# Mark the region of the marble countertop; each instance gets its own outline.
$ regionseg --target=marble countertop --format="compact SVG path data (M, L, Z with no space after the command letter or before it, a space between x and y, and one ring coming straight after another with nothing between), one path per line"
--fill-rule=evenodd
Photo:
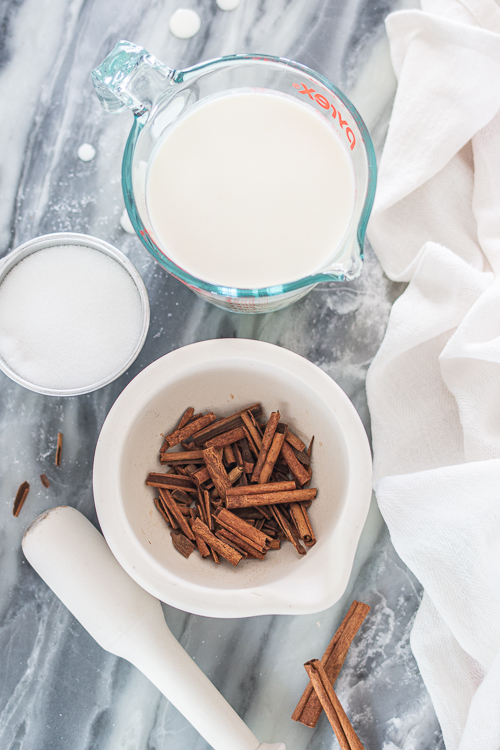
M326 75L352 98L368 125L379 153L386 132L395 86L383 24L386 14L399 5L389 0L243 0L237 10L223 13L212 0L190 0L183 5L196 9L202 18L201 31L190 40L175 39L168 31L168 20L179 4L173 0L7 0L0 6L0 95L2 99L0 178L0 249L3 254L32 237L54 231L83 231L113 243L129 256L143 276L151 301L151 326L143 351L130 370L108 387L89 395L64 399L32 394L0 374L1 516L0 543L0 748L13 750L207 750L208 744L133 666L101 650L23 559L20 543L25 527L43 510L61 504L74 505L96 524L91 485L93 453L100 428L117 395L140 370L163 354L191 342L222 337L245 337L276 343L308 358L336 380L351 398L369 432L369 421L364 386L366 371L382 339L391 304L401 290L385 278L369 246L361 278L343 285L321 285L290 308L266 315L240 316L211 307L155 264L136 237L126 234L118 224L123 208L120 180L121 156L132 118L128 113L113 117L103 112L92 90L89 73L122 37L140 44L172 67L182 67L227 53L258 52L290 57ZM285 742L288 750L338 747L325 716L312 731L289 718L306 682L303 661L320 656L354 597L373 607L337 681L338 694L367 750L430 750L444 747L438 723L409 646L409 634L421 594L420 586L396 555L374 503L364 530L346 593L332 609L309 616L272 616L223 621L195 616L164 606L166 619L175 636L262 741ZM12 516L12 501L21 480L32 479L32 491L18 519ZM65 433L64 454L60 470L53 467L57 431ZM97 158L85 164L76 155L83 142L94 144ZM36 479L44 471L52 482L47 490Z

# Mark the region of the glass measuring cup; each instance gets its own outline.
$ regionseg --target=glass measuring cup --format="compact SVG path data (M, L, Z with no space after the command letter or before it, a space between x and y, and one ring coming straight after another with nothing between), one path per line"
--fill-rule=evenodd
M122 40L92 74L94 87L104 109L115 114L129 107L136 116L125 148L122 166L122 184L126 208L135 230L145 247L164 268L203 298L222 308L241 313L256 313L277 310L303 297L318 283L328 281L343 281L357 277L361 271L365 232L373 202L376 183L376 162L372 142L365 124L351 102L327 79L307 67L283 58L248 54L232 55L205 62L184 70L173 70L156 59L144 49ZM146 185L150 161L156 146L166 133L203 100L232 92L255 91L274 92L299 100L319 113L338 136L352 165L355 188L354 204L348 228L321 271L290 282L262 288L238 288L216 285L195 277L172 261L164 251L150 221L146 204ZM306 220L314 222L314 216L308 216Z

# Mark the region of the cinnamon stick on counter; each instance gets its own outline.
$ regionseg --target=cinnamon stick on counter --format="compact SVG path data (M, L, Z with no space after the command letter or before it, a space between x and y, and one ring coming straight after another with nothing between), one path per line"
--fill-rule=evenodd
M61 463L62 452L63 438L63 433L59 432L58 431L57 437L57 441L55 457L55 465L59 467Z
M17 491L13 506L13 514L16 518L18 516L23 506L29 492L30 488L30 484L26 481L22 482Z
M334 684L346 657L349 648L354 638L370 609L368 605L358 601L353 601L341 624L329 644L321 660L322 665L331 684ZM322 711L321 704L310 682L304 692L292 716L293 719L313 728L315 727Z
M304 666L309 676L310 681L323 709L324 709L327 716L338 740L341 750L364 750L362 743L361 743L328 679L324 669L320 661L316 659L306 662Z

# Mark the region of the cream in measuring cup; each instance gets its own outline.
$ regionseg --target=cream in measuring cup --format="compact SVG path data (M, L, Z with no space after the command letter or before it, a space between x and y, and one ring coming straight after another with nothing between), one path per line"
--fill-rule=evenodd
M269 287L294 281L322 269L346 234L352 217L355 195L354 173L345 148L333 129L313 109L286 95L263 91L230 93L204 101L177 122L158 143L149 161L146 185L146 205L151 223L161 247L172 261L192 275L209 283L230 287Z
M361 272L364 237L376 186L376 161L369 133L352 103L327 78L291 60L251 54L231 55L207 61L183 70L171 69L144 49L127 41L120 41L92 75L94 87L103 106L109 113L132 109L134 119L123 157L122 180L126 209L139 239L160 265L206 300L231 311L256 313L277 310L299 299L320 282L352 280Z

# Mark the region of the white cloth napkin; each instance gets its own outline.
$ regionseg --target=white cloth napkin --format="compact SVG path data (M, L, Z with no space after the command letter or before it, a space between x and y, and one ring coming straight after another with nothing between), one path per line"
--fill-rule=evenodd
M412 632L412 647L440 722L447 750L500 750L500 9L493 0L423 0L422 10L400 11L389 16L386 23L398 88L379 174L379 186L368 236L388 276L411 283L393 307L385 338L368 374L367 389L372 422L376 495L396 550L422 583L425 592Z

